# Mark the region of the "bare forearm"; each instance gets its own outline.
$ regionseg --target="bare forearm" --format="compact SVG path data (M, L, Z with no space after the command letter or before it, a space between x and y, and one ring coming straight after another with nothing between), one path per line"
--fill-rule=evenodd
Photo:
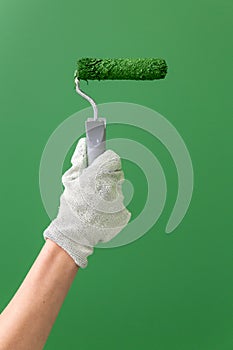
M0 316L0 350L38 350L43 349L44 345L68 291L77 272L78 268L71 257L63 250L50 240L47 240L38 257L29 272L21 286L9 304Z

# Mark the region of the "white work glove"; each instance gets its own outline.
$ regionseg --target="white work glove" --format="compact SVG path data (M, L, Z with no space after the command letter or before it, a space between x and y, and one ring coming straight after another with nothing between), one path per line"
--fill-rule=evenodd
M121 186L124 179L120 158L115 152L108 150L98 157L91 165L87 167L86 138L81 138L78 143L75 151L71 159L72 167L63 175L62 180L64 187L64 191L60 199L60 205L57 218L55 218L44 232L44 239L49 238L65 250L74 260L76 264L83 268L87 266L87 257L93 253L93 247L100 242L108 242L118 234L127 224L130 219L131 213L124 207Z

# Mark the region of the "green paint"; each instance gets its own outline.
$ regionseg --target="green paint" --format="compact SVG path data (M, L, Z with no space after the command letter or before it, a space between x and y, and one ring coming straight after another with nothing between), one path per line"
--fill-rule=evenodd
M162 79L166 76L167 70L167 65L164 59L156 58L128 58L106 59L84 58L77 61L77 69L74 76L81 80L138 80L149 80Z

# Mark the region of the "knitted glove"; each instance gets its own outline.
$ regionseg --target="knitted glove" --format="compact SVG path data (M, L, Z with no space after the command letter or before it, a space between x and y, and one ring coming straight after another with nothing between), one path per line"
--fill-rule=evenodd
M72 257L76 264L83 268L87 266L87 257L93 253L93 247L100 242L107 242L116 236L127 224L130 219L131 213L124 207L121 186L124 179L124 175L121 169L121 162L119 157L115 152L108 150L99 156L91 165L87 167L86 138L81 138L71 159L72 167L63 175L62 180L64 187L64 191L60 199L60 205L57 217L50 224L43 234L45 239L49 238L61 247Z

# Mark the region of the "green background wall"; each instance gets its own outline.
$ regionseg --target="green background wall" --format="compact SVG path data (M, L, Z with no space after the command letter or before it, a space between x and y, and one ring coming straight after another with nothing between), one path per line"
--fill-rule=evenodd
M164 81L147 83L137 82L91 82L86 90L100 103L115 101L133 102L155 109L172 122L184 139L191 155L195 176L195 187L190 208L182 223L171 235L165 235L164 230L176 197L177 185L176 173L171 159L160 143L144 132L131 128L130 135L155 153L163 166L168 182L168 195L165 210L156 225L143 237L132 244L116 249L97 249L87 269L79 272L62 309L45 349L93 349L226 350L232 350L232 208L232 87L232 0L165 1L119 1L115 2L100 0L95 2L57 1L1 0L0 5L0 153L1 157L0 192L1 233L0 238L0 309L2 310L18 287L43 244L42 233L49 221L41 201L38 180L40 158L50 134L68 116L89 105L75 94L72 78L76 60L82 56L105 57L164 57L169 64L169 73ZM127 137L127 129L111 127L110 134ZM128 177L133 177L134 169L127 163ZM133 180L139 183L141 175L139 171ZM138 197L134 208L141 206Z

